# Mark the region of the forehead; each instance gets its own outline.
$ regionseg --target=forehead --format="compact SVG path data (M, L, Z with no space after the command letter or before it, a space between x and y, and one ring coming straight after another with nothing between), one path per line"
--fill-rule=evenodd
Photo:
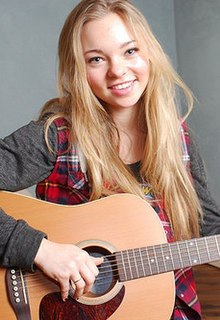
M128 42L135 39L131 31L128 27L126 23L124 22L120 16L114 13L110 13L102 18L88 22L84 25L82 30L81 37L82 44L84 49L87 49L96 46L100 47L104 44L116 45L120 45L121 43Z

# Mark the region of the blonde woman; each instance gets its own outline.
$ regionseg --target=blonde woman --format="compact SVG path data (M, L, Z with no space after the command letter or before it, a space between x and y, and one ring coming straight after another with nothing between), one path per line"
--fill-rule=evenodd
M162 222L169 242L188 239L199 236L201 232L206 235L220 232L220 219L217 206L211 197L208 189L203 165L196 146L187 129L185 121L192 108L193 102L192 94L173 69L165 53L156 39L142 14L127 0L83 0L71 11L64 24L59 41L59 75L58 79L59 97L47 102L41 112L39 121L30 123L0 142L0 151L2 158L0 188L14 191L37 183L36 195L41 199L66 205L79 204L117 193L131 193L139 196L149 202L155 210ZM45 234L35 230L20 221L19 223L2 213L1 217L7 226L3 243L7 250L6 239L15 237L22 226L29 244L25 246L20 258L14 253L13 264L20 266L22 260L25 268L32 269L34 263L49 276L60 283L63 301L67 299L70 279L74 282L76 287L75 295L77 299L90 290L98 273L97 265L103 262L102 258L93 258L84 251L73 245L52 243L45 238ZM176 270L176 299L172 319L201 319L201 312L191 268ZM185 94L188 110L186 115L182 114L176 98L177 88ZM2 265L9 266L8 257L13 252L1 251ZM27 240L20 236L18 245ZM30 145L32 149L31 155L29 151Z

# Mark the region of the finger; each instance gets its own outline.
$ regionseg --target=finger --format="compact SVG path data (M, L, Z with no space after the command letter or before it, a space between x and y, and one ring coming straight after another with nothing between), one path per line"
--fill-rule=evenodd
M92 257L92 258L96 265L97 266L103 263L104 261L104 257L97 257L99 258Z
M68 299L69 291L69 280L64 281L60 281L58 280L60 284L61 296L63 301L66 301L67 297Z
M83 278L81 277L76 281L71 280L72 285L75 289L74 298L77 299L81 297L83 295L85 286L85 282Z
M87 265L86 265L90 272L93 273L93 274L96 278L97 274L98 276L99 270L97 266L101 263L99 262L103 261L98 258L98 262L97 259L90 259L87 261ZM91 281L94 281L94 279L91 279Z
M81 267L81 274L84 281L85 282L84 293L91 291L93 285L99 272L97 267L93 264L95 263L90 262L90 264L84 265L82 269ZM92 267L91 265L92 263Z
M72 298L74 298L75 293L76 289L76 287L72 281L70 279L69 284L70 284L69 287L69 296Z

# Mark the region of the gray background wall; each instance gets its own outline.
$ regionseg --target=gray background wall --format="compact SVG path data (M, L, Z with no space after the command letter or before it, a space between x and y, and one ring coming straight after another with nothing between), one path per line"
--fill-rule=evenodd
M176 33L176 42L178 66L179 71L185 81L193 91L198 101L189 119L190 123L196 134L201 151L206 164L211 188L214 196L219 202L220 188L220 94L220 0L174 0L174 9Z
M208 170L210 185L214 195L218 199L220 187L220 166L219 162L220 150L219 102L220 98L220 0L137 0L133 3L144 13L163 47L187 84L191 87L199 101L190 118L190 123L196 134ZM39 111L44 102L50 98L56 96L56 83L57 61L56 53L58 36L64 21L69 11L79 1L69 0L9 0L0 0L0 109L1 113L0 136L3 137L20 126L37 117Z

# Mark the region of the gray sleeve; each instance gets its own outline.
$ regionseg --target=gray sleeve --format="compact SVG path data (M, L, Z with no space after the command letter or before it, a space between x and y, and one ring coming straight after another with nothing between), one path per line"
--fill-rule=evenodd
M4 139L0 139L0 159L1 163L0 170L0 189L15 191L26 188L37 183L48 176L53 168L56 160L56 154L48 151L44 136L44 123L32 121L27 125L19 129ZM23 220L16 220L0 210L0 264L5 267L16 266L33 271L33 262L41 242L46 235L42 232L32 228ZM52 148L56 151L57 139L56 125L52 125L49 131L49 142Z
M17 191L34 185L48 176L53 168L56 160L56 153L50 152L46 144L44 133L44 123L32 121L28 125L24 126L5 138L0 140L0 159L1 163L0 170L0 189L11 191ZM52 125L49 130L49 141L53 149L56 148L57 136L55 125Z
M3 210L0 209L0 265L7 267L16 267L23 268L26 270L33 271L34 267L33 262L43 237L47 236L42 232L34 229L29 226L25 221L21 220L16 221L13 217L5 214Z
M189 151L191 163L191 172L194 182L197 194L199 198L203 211L204 216L202 225L201 226L201 235L204 236L212 235L216 234L220 234L220 207L213 198L210 191L208 184L207 174L206 172L204 163L199 151L198 145L197 145L192 133L190 133L190 146Z

